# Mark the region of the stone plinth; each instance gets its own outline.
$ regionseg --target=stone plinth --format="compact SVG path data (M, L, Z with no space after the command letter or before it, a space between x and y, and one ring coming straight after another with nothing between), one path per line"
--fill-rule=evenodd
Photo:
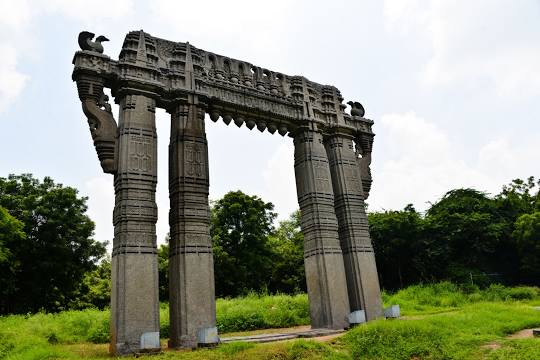
M170 347L196 347L200 341L218 342L217 336L196 336L214 331L216 327L213 255L209 229L210 218L208 200L209 180L207 143L204 124L204 110L200 105L183 103L177 105L172 109L171 136L169 151L169 184L171 208L169 220L171 229L170 238L169 278L170 296Z
M342 252L339 242L337 230L338 226L334 210L334 201L327 155L322 140L322 135L318 132L306 129L297 133L294 139L295 151L295 170L298 199L301 211L301 227L304 234L304 257L307 286L310 305L311 327L316 328L323 328L340 329L348 326L347 317L349 313L349 306Z
M115 235L113 241L112 264L111 327L111 338L110 351L115 354L124 354L159 350L159 313L157 257L155 224L157 220L157 209L155 201L155 192L157 180L157 137L155 127L155 100L139 95L126 95L120 101L119 133L118 144L118 171L114 178L115 194L115 205L113 218Z

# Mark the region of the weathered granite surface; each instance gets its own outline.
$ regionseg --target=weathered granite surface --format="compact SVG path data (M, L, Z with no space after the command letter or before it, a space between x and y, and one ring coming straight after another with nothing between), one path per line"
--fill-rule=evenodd
M208 190L209 186L208 153L204 124L205 113L213 122L221 118L225 122L291 137L295 146L295 171L299 204L302 211L301 227L305 235L305 262L312 327L339 329L348 326L347 317L352 311L364 310L368 320L383 316L375 259L369 236L364 205L372 183L370 168L373 139L372 121L364 117L365 110L359 102L349 102L351 110L349 114L337 87L315 83L301 76L291 76L246 62L199 49L188 43L174 42L154 37L142 31L133 31L126 35L118 61L102 54L105 37L82 31L79 37L80 50L75 55L73 76L103 172L114 174L116 199L114 214L115 236L113 246L112 340L111 353L126 354L159 349L158 289L155 226L157 215L155 200L157 165L157 139L154 113L157 106L171 113L171 136L169 150L170 227L170 314L172 347L192 347L219 341L215 335L214 266L209 227ZM117 126L103 88L110 88L115 101L120 105L120 118Z

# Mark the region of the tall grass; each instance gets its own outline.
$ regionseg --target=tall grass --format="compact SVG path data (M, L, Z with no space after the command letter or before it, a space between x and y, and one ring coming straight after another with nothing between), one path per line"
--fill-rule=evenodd
M356 327L335 344L316 344L308 341L266 345L228 344L217 349L175 354L173 358L192 359L247 359L251 358L308 359L360 359L463 359L478 355L482 352L480 345L521 329L540 325L540 311L532 310L531 304L540 305L540 289L532 287L518 287L510 288L498 285L483 289L472 287L462 287L449 283L440 284L411 286L396 293L383 295L386 304L400 304L406 320L390 321L376 321ZM83 310L53 314L15 315L0 317L0 359L80 359L73 349L83 343L108 343L109 321L109 311ZM251 294L242 298L217 300L217 325L221 333L275 327L284 327L309 324L308 298L305 294L292 296L284 295L271 296ZM486 355L494 359L522 359L519 354L520 348L538 355L538 349L531 350L535 343L523 341L519 343L511 342L505 347ZM160 310L161 316L161 336L167 338L169 329L168 306L162 303ZM105 356L105 347L101 344L99 355ZM171 358L169 353L151 359Z
M233 332L251 330L273 328L279 328L309 324L309 308L307 294L289 295L261 295L252 293L245 296L231 299L217 299L216 304L216 323L219 333ZM160 336L167 339L169 335L169 311L168 304L161 304L160 317Z
M21 359L44 359L65 358L69 354L54 345L59 344L73 344L83 342L108 342L109 322L109 313L105 311L93 310L84 310L82 311L68 311L55 314L15 315L0 317L0 359L8 358L12 360Z
M399 304L404 315L408 315L432 313L451 310L469 304L488 301L494 302L517 301L540 301L540 288L527 286L507 287L502 285L494 284L484 289L469 285L458 285L448 282L440 282L442 283L413 285L401 290L394 294L383 293L383 300L385 304Z
M458 311L433 315L417 319L401 321L376 321L364 326L360 326L352 330L345 335L343 340L349 348L353 358L372 359L390 359L394 360L418 358L423 359L469 359L481 351L480 345L523 329L540 325L540 312L532 309L531 306L501 302L481 302L467 305Z

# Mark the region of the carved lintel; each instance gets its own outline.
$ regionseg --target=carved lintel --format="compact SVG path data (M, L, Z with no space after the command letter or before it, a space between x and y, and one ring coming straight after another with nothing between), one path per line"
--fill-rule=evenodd
M103 170L106 173L115 174L117 170L116 148L117 148L118 131L117 124L112 114L111 106L108 102L108 96L103 93L103 87L101 79L97 78L93 79L85 77L77 78L77 83L83 111L87 118L94 145Z

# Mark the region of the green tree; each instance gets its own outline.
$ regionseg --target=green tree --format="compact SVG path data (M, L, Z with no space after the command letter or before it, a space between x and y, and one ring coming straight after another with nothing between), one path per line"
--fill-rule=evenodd
M503 190L495 198L498 202L499 211L502 213L505 218L510 219L513 223L520 216L524 214L529 214L535 211L540 211L540 180L536 181L534 177L530 176L526 181L521 179L515 179L508 185L503 186Z
M93 270L86 272L80 287L79 294L69 307L73 309L82 309L91 307L101 309L103 309L110 306L111 288L111 262L110 258L106 258Z
M519 232L515 232L518 218L525 214L532 214L536 211L540 211L540 181L535 181L535 177L529 177L527 180L515 179L508 185L503 186L501 193L496 196L495 200L497 204L498 213L503 217L506 222L505 234L498 250L499 256L498 266L504 272L507 282L512 283L523 283L529 276L522 265L522 256L526 256L520 249L519 239L516 237Z
M217 296L235 296L250 290L260 291L268 289L272 266L271 250L268 243L268 237L273 230L273 221L277 215L273 212L273 204L265 202L257 196L249 196L240 191L233 191L224 195L222 199L215 202L212 208L210 230L213 243L216 292Z
M168 271L169 259L169 243L170 237L168 234L166 237L166 244L159 245L158 254L158 268L159 290L159 297L160 301L169 301L169 275Z
M272 270L269 288L271 292L291 293L306 292L306 286L303 253L303 245L304 237L300 227L300 209L291 214L289 220L281 221L277 230L270 235L268 240L270 248L272 252Z
M499 261L500 249L507 233L508 223L498 210L496 201L490 198L486 194L473 189L458 189L447 192L443 198L428 209L426 216L427 236L437 239L447 246L448 252L445 260L439 265L446 268L447 275L451 280L463 282L476 273L479 281L490 281L488 278L481 280L481 274L498 273L500 270Z
M105 253L105 244L92 239L94 224L86 214L86 198L79 197L76 189L56 184L51 178L45 177L42 182L28 174L17 176L11 175L7 178L0 177L0 205L6 208L12 216L22 222L25 235L21 240L7 247L17 265L14 276L15 284L7 293L3 293L0 302L2 311L19 313L34 312L42 309L53 311L65 309L76 297L85 273L94 269Z
M431 281L437 274L437 266L445 252L440 243L430 238L425 238L425 220L414 208L412 204L408 204L402 211L391 211L368 213L370 233L374 248L381 286L387 289L396 289L422 281Z
M11 296L17 290L18 286L16 279L16 275L20 264L14 256L10 249L15 248L24 240L25 235L23 231L23 223L12 217L6 209L0 206L0 275L0 296L3 301L0 301L0 314L7 312L7 301Z
M516 240L520 262L520 269L522 273L521 281L536 285L540 285L540 212L537 211L531 214L524 214L519 217L515 224L515 229L513 235Z

